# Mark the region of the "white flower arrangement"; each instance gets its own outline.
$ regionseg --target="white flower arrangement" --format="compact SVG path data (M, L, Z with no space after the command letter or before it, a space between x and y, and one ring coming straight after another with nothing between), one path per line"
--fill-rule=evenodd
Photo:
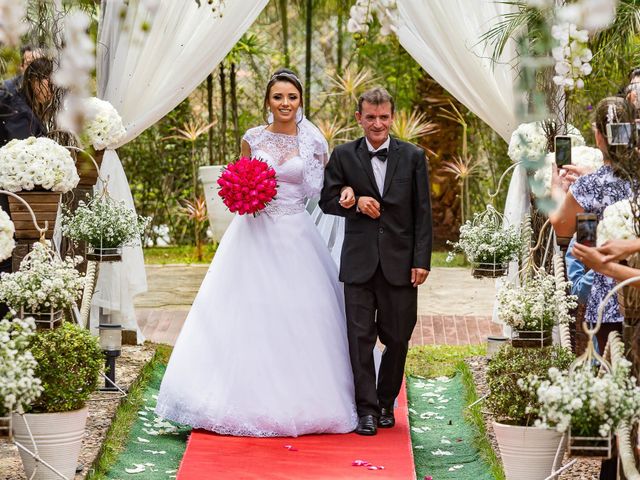
M27 9L27 0L0 0L0 17L2 20L0 23L0 43L9 46L15 46L19 45L21 36L29 30L29 23L25 20Z
M636 221L630 199L626 199L615 203L605 208L602 220L598 223L597 232L597 245L600 246L610 240L626 240L638 238L635 226Z
M76 187L79 181L79 177L73 160L68 150L53 140L43 137L30 137L23 140L13 139L0 149L0 188L13 192L24 190L33 190L35 186L40 186L45 189L57 192L65 193Z
M126 245L134 245L139 243L149 222L149 218L138 215L122 201L119 202L109 197L96 194L88 202L80 201L74 213L63 211L62 222L62 230L64 235L76 241L83 241L96 248L114 248Z
M0 209L0 261L3 261L12 256L12 252L15 247L14 235L15 231L15 226L6 212Z
M515 224L503 229L501 222L483 213L475 213L473 221L469 220L460 227L460 233L458 242L448 242L452 247L452 251L448 254L447 261L452 261L456 252L463 252L470 262L478 264L493 264L500 265L516 260L523 247L523 240L519 229Z
M572 435L594 437L598 436L605 437L614 432L622 422L632 422L640 418L640 390L634 377L630 376L630 361L621 360L613 372L596 375L589 366L580 366L571 373L560 371L554 368L549 369L549 380L539 381L535 376L519 382L521 387L536 394L541 405L539 412L540 418L535 425L542 428L554 428L559 432L564 432L571 428Z
M559 45L551 50L553 57L556 62L555 68L556 76L553 77L553 82L567 90L580 89L584 88L584 77L588 76L592 71L590 62L593 57L592 51L588 48L588 42L589 38L587 30L579 30L575 24L567 23L552 26L552 37L557 40Z
M32 317L23 319L19 318L5 319L0 320L0 416L6 416L12 412L23 413L25 408L38 398L43 390L40 379L36 378L34 373L37 366L36 360L28 349L29 341L35 332L35 323Z
M571 164L587 170L591 173L602 167L604 164L602 152L597 148L582 145L580 146L572 146L571 159Z
M47 312L67 308L74 304L84 287L84 277L74 267L83 261L82 257L68 258L63 260L52 254L49 246L37 241L33 246L33 250L22 262L18 271L11 273L2 273L0 277L0 300L16 311L22 308L27 312L32 313Z
M545 157L548 151L548 145L547 136L540 122L522 123L513 133L509 142L508 155L514 163L522 162L526 162L531 165L542 164ZM572 137L572 148L584 145L585 141L579 130L571 125L567 125L567 134Z
M91 97L84 100L85 109L87 116L84 127L84 133L89 141L97 151L109 148L115 148L125 138L126 134L122 119L118 112L112 104L108 102L95 97Z
M373 14L375 13L381 25L380 34L385 36L397 31L397 27L399 20L396 2L395 0L357 0L350 10L350 17L347 24L347 30L351 33L365 33L369 30L369 25L373 20Z
M543 271L540 271L520 286L508 284L498 292L498 316L501 321L517 330L524 331L548 331L556 324L569 324L574 320L569 311L577 306L577 297L566 293L570 286L571 282L563 282L557 283L555 277Z
M550 152L545 157L544 165L536 170L530 183L532 194L537 198L548 198L552 196L551 188L553 169L553 164L555 161L555 152ZM596 148L581 145L572 147L571 160L572 165L586 169L590 173L595 171L604 165L602 152Z

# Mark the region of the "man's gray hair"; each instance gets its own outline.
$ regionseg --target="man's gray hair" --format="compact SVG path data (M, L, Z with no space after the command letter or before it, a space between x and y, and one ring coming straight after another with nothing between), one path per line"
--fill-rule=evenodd
M365 92L359 97L358 102L357 108L358 112L362 113L362 109L363 101L377 106L386 103L390 103L392 113L394 112L395 106L393 98L385 88L381 87L375 87Z

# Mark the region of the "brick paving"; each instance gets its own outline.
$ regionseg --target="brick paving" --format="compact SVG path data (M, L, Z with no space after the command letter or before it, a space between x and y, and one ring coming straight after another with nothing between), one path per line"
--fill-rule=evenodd
M488 335L500 335L502 331L500 326L491 322L491 316L495 291L494 282L486 279L480 280L472 279L469 270L458 268L434 268L427 282L418 291L418 319L410 342L410 346L421 345L448 344L453 345L476 344L483 343ZM147 265L147 272L149 291L137 297L135 302L138 323L146 339L155 343L174 344L209 265Z
M500 326L491 322L491 317L477 316L467 316L419 315L417 323L410 341L410 346L445 344L454 345L477 344L484 342L489 335L502 335L502 330ZM174 345L180 330L187 316L188 310L137 309L139 324L146 340L156 343Z

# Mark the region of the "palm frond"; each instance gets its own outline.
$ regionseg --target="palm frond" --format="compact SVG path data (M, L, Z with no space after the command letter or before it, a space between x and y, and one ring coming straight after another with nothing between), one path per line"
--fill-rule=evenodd
M378 77L374 77L371 71L367 68L359 70L351 66L344 71L343 75L336 75L328 78L330 81L335 91L328 94L330 96L341 96L348 97L356 101L357 101L359 94L374 82L378 80Z
M204 196L200 196L195 201L183 200L183 206L181 212L186 215L189 219L194 221L198 223L202 223L207 220L207 216L206 201Z
M414 142L424 136L433 134L439 131L439 126L435 123L426 119L426 114L414 110L413 112L401 111L397 112L394 116L394 122L391 129L394 136L401 140L409 142Z
M525 29L528 30L528 35L531 43L534 44L541 34L537 27L544 21L544 13L537 9L528 5L527 2L520 0L513 1L503 1L499 3L516 7L516 11L504 14L500 20L489 30L480 37L480 42L485 42L493 47L491 58L495 62L499 61L509 40L514 38Z
M453 174L458 181L463 181L472 177L480 173L480 164L473 159L475 158L468 156L466 157L458 156L451 161L443 162L442 166L440 170L443 173Z
M325 119L317 121L316 125L332 148L336 142L349 140L344 135L355 128L349 127L342 122L337 117L332 120Z
M182 128L176 127L171 128L178 133L177 134L162 138L162 140L172 139L176 139L193 142L197 141L199 137L205 133L217 123L213 122L207 124L203 121L196 119L191 119L182 125Z

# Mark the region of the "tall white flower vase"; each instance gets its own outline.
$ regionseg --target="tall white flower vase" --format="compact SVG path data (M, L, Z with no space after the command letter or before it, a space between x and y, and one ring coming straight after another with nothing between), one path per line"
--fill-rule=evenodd
M221 173L224 166L220 165L204 166L199 168L199 179L203 185L210 227L212 232L213 240L219 242L230 223L233 219L235 215L229 211L218 194L218 188L217 181Z
M20 415L14 414L12 419L14 440L33 453L37 453L42 460L50 465L67 478L74 479L87 419L88 408L81 409L69 412L57 413L45 413ZM59 476L50 469L39 463L35 475L31 477L36 466L36 460L28 453L19 449L26 477L35 480L60 480Z
M566 442L563 438L563 434L554 430L532 427L514 426L493 422L493 427L503 463L505 475L508 480L543 480L560 467L566 447ZM560 442L563 442L555 466L554 463Z

